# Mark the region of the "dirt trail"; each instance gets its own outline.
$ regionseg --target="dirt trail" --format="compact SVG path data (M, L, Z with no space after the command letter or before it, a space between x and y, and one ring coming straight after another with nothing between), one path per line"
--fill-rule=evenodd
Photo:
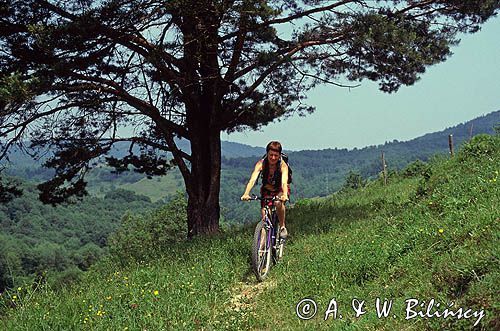
M255 298L261 293L268 289L273 288L277 286L277 280L269 280L262 282L258 283L252 282L241 282L237 283L232 292L231 297L229 301L229 306L232 310L236 311L245 310L250 310L254 307L255 303Z

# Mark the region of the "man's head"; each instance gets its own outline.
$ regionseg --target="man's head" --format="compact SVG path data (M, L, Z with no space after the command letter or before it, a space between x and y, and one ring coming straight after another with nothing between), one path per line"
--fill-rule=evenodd
M270 141L266 147L266 152L270 152L268 151L273 150L281 154L282 150L282 147L280 142L276 141Z
M266 147L267 158L268 158L269 163L273 165L277 163L281 156L282 147L280 143L277 141L271 141Z

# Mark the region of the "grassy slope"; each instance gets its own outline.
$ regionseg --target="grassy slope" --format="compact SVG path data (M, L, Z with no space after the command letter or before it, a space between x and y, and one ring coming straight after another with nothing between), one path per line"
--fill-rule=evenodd
M184 189L184 184L178 169L174 169L166 174L165 176L157 177L150 179L145 177L130 183L120 183L114 184L109 179L102 181L97 177L92 177L92 172L89 181L90 182L89 189L89 193L99 197L104 197L106 192L111 188L118 188L128 190L140 195L144 195L150 198L153 203L161 199L174 195L176 191ZM108 167L102 167L105 169L111 169Z
M318 200L304 200L288 213L290 237L284 260L271 271L270 279L257 285L249 268L249 249L253 231L249 228L229 232L211 240L202 239L180 244L168 252L159 253L158 259L124 266L110 260L102 261L77 284L68 289L19 289L2 295L4 315L0 327L7 330L62 329L122 330L199 329L211 330L228 329L292 330L329 329L349 330L366 329L394 330L449 329L470 329L476 319L404 319L404 300L410 298L428 301L433 298L443 305L454 301L456 307L484 309L486 314L478 327L485 330L499 328L499 289L500 184L500 137L495 138L478 149L471 148L466 155L479 154L475 158L459 156L452 160L439 160L434 163L430 178L393 178L386 188L375 182L362 190ZM318 316L308 321L300 321L295 314L295 305L306 296L318 302ZM377 319L373 305L376 297L395 300L390 318ZM322 317L330 300L336 297L342 319L324 321ZM366 301L366 315L356 319L350 305L353 297Z
M162 198L173 195L177 190L185 188L181 179L176 179L174 173L169 173L162 177L155 178L151 179L144 178L137 182L133 183L124 184L119 187L128 190L150 197L153 202L157 201Z

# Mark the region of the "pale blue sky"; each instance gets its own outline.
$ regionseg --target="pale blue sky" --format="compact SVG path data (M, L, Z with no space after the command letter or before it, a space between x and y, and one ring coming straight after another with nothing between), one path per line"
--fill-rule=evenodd
M441 130L500 109L500 17L496 17L483 25L482 30L475 34L461 36L461 43L452 49L454 54L446 61L429 68L415 85L401 88L397 93L389 94L380 92L375 83L364 81L360 87L351 90L330 86L322 86L309 93L308 104L316 106L316 112L305 117L296 116L282 122L270 124L260 131L247 131L243 133L223 134L221 139L256 146L264 146L271 140L280 140L286 150L341 148L350 148L381 144L396 139L402 141L412 139L427 133Z

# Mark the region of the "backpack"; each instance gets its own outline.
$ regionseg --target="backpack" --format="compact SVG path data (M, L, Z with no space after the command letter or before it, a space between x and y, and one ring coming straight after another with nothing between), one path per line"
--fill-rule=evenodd
M281 153L281 158L279 162L282 160L287 164L288 168L288 184L291 184L293 180L293 172L291 167L290 166L289 162L289 158L287 154L283 153ZM267 154L265 154L262 158L264 161L264 164L266 164L265 162L267 162ZM263 184L264 182L264 171L265 173L264 169L261 173ZM277 168L281 169L281 163L279 163L279 167ZM281 175L281 170L279 172Z

